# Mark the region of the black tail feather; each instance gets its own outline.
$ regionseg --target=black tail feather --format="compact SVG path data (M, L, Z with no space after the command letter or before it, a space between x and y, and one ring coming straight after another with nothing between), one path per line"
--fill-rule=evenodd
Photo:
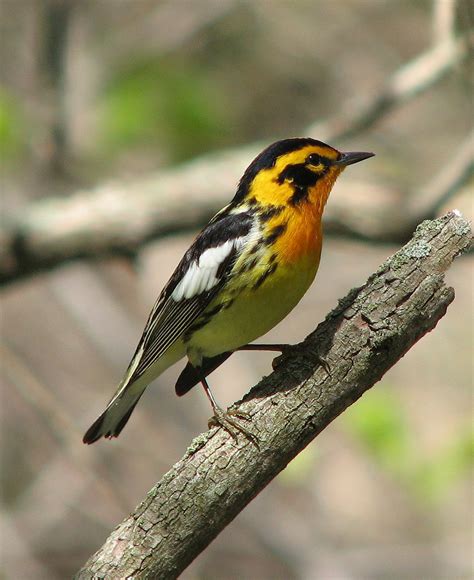
M98 418L89 428L86 432L83 438L83 443L87 444L91 444L93 443L102 437L101 429L105 416L105 411Z
M112 433L107 434L107 437L111 438L112 437L118 437L128 421L137 404L139 399L137 399L137 401L131 406L127 412L118 423Z
M178 378L175 388L176 394L179 396L186 394L191 388L201 382L202 378L207 376L215 370L233 354L233 350L229 352L225 352L212 358L207 358L203 359L201 367L197 369L188 362Z
M113 429L105 433L102 432L102 427L107 410L99 416L99 417L86 432L83 438L83 443L87 444L91 444L103 437L109 438L118 437L128 421L139 399L131 406Z

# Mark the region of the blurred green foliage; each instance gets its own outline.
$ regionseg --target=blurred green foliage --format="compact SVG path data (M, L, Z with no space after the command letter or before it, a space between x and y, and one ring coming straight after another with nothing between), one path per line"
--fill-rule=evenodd
M474 465L474 433L470 427L464 433L460 433L453 442L448 445L433 457L419 464L412 481L414 488L423 499L430 501L436 501L442 498L450 490L451 486L460 481L471 472Z
M403 403L397 398L395 390L385 383L368 392L345 412L341 419L344 428L362 445L364 453L368 454L384 472L398 480L418 501L429 505L443 500L453 486L467 476L474 466L474 433L471 428L457 435L456 439L427 458L426 451L418 446L416 435L410 425L405 413ZM310 445L294 459L280 475L278 480L285 485L301 485L311 474L315 463L319 460L317 445Z
M426 452L418 447L416 435L411 428L404 412L402 403L385 384L367 393L355 404L348 409L343 418L346 427L363 445L370 455L385 471L398 479L421 501L430 502L441 500L453 484L464 477L474 465L474 436L471 430L458 436L456 440L426 460Z
M152 145L166 144L165 150L169 153L172 161L180 161L208 149L221 145L229 131L229 114L225 112L223 96L202 71L188 64L170 63L155 60L138 63L124 72L120 72L111 82L104 96L102 106L102 119L104 142L108 154L113 155L141 144Z
M4 91L0 89L0 157L2 161L2 167L7 162L12 160L18 156L22 151L25 145L25 127L24 116L17 103L13 98Z
M366 448L374 459L386 469L391 472L401 475L405 474L408 467L411 446L409 435L409 427L401 405L395 396L385 388L378 388L368 393L349 409L345 416L345 423L350 430Z
M316 443L309 445L298 454L278 476L279 482L289 487L301 485L306 480L310 477L314 465L319 459L318 447Z

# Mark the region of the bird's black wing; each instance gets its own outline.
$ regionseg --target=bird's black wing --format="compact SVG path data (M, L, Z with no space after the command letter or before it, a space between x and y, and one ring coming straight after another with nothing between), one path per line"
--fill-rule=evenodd
M135 380L145 373L174 342L179 339L203 312L227 281L237 258L249 241L253 220L249 212L229 213L220 212L197 237L184 256L157 300L148 319L141 339L129 367L129 377L127 382Z

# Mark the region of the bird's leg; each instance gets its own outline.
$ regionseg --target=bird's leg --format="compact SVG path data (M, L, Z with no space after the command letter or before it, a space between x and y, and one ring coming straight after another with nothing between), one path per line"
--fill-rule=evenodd
M209 420L208 424L209 428L216 426L222 426L237 442L237 435L239 431L258 447L258 440L252 432L242 425L242 423L237 419L249 420L252 418L246 413L237 409L230 409L225 411L219 406L214 397L205 377L202 377L201 383L209 400L215 415Z

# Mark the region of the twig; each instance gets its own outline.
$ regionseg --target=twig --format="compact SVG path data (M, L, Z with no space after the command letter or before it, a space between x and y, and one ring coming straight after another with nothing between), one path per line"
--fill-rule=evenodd
M305 341L274 361L275 372L263 380L237 405L252 416L252 429L258 435L259 447L244 439L236 443L224 430L215 428L195 439L184 456L159 482L130 516L111 534L104 545L75 577L80 580L103 578L176 578L187 566L252 499L319 433L335 418L372 386L427 332L434 328L454 298L454 290L444 285L444 274L456 256L467 249L473 239L469 224L457 214L450 213L440 219L421 224L410 242L382 265L363 287L352 290ZM332 369L329 376L321 366L319 357L324 357Z

